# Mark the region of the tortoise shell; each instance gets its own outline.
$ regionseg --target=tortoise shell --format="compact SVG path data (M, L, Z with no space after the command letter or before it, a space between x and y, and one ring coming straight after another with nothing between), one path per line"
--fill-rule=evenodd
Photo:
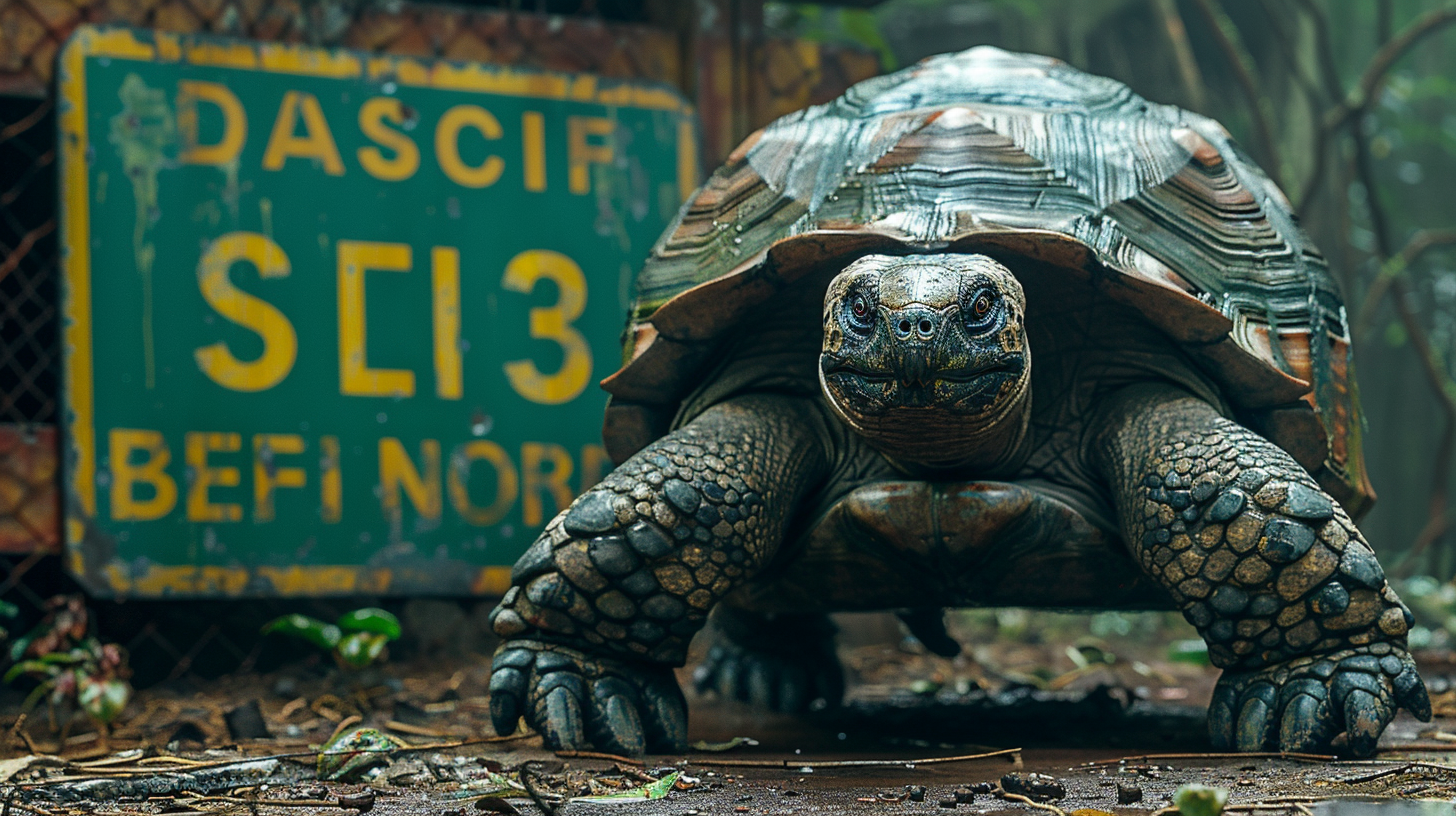
M689 200L652 252L636 280L636 299L624 339L624 367L602 383L612 396L603 429L608 451L618 462L668 431L679 404L724 338L748 329L746 315L804 276L868 253L985 252L1015 268L1015 258L1029 258L1089 279L1112 298L1135 308L1219 383L1239 420L1286 449L1357 517L1374 499L1361 454L1361 423L1344 305L1326 263L1300 228L1287 198L1214 120L1144 99L1119 82L1078 71L1055 59L979 47L856 84L837 100L784 117L749 137Z

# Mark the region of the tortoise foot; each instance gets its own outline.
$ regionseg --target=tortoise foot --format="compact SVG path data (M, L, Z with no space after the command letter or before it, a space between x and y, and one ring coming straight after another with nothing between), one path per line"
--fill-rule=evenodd
M706 657L693 673L694 688L700 693L713 692L725 699L733 699L771 710L788 713L800 712L821 706L839 706L844 690L843 672L834 649L834 626L822 615L785 615L755 620L739 613L719 614L712 631L713 640Z
M529 727L541 734L548 750L577 750L595 746L603 750L635 756L645 752L668 753L686 750L686 704L669 666L592 656L574 649L541 641L521 639L504 643L495 654L490 682L492 722L498 734L513 734L520 717L524 716Z
M1246 751L1278 750L1296 752L1325 751L1339 733L1346 732L1349 752L1359 757L1373 756L1379 735L1402 706L1424 721L1431 718L1431 703L1409 652L1393 644L1372 644L1322 655L1302 657L1253 671L1226 671L1218 683L1209 711L1210 736L1216 748Z

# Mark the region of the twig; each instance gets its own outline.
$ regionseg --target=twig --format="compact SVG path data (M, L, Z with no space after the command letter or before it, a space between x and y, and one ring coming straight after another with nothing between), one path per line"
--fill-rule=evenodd
M688 760L693 764L720 767L742 767L792 769L807 767L816 769L858 767L895 767L963 762L1002 757L1007 757L1015 761L1019 760L1022 748L1013 748L984 753L947 757L901 760L850 760L828 761L754 760L735 760L706 758L694 756Z
M553 753L560 758L574 758L597 759L618 762L635 766L643 766L646 764L640 759L635 759L615 754L601 752L572 750L561 750Z
M1392 39L1384 43L1369 62L1360 79L1340 103L1327 112L1323 126L1330 130L1335 130L1364 112L1374 100L1387 74L1396 62L1420 41L1456 21L1456 2L1427 13L1408 26Z
M1155 4L1174 52L1180 78L1187 98L1188 106L1194 110L1202 113L1207 111L1207 105L1203 90L1203 79L1188 37L1185 23L1177 7L1176 0L1156 0Z
M1138 755L1106 760L1101 760L1084 763L1082 767L1095 767L1154 760L1214 760L1237 759L1281 759L1323 763L1340 761L1338 756L1290 752L1227 752L1223 753L1171 753Z
M1038 802L1024 795L1001 791L996 795L1006 800L1019 802L1035 808L1048 811L1053 813L1057 816L1067 816L1066 812L1059 808L1051 804Z
M540 772L541 762L534 760L522 764L519 773L520 780L528 795L536 806L547 816L558 816L562 804L550 802L535 786L535 777Z
M1216 0L1194 0L1194 4L1199 10L1232 69L1249 106L1255 128L1255 133L1271 175L1278 181L1284 170L1272 126L1273 112L1269 100L1259 92L1255 63L1243 43L1237 28Z
M1401 276L1428 251L1441 246L1456 245L1456 230L1427 230L1417 231L1401 250L1383 264L1368 290L1358 312L1353 328L1357 340L1366 336L1370 331L1379 305L1396 279Z

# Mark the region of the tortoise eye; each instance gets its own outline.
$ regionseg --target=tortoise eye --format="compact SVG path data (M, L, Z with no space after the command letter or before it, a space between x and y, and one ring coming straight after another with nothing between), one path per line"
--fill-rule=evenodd
M873 323L873 310L867 298L861 293L856 293L849 299L847 311L847 321L853 329L861 333L867 333Z
M982 318L991 310L991 299L989 293L982 292L976 299L973 304L972 309L973 315L978 319Z
M994 318L996 310L996 298L995 293L988 289L980 289L969 299L969 303L965 307L965 319L968 326L974 329L981 329L986 327Z

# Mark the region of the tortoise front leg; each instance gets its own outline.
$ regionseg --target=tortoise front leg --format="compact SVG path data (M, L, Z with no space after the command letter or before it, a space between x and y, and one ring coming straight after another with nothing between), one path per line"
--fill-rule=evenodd
M685 748L686 706L670 670L685 663L687 646L717 601L756 574L778 551L786 522L806 489L820 479L826 463L811 409L803 399L752 395L721 404L633 456L559 515L514 566L511 587L491 617L493 629L504 641L496 653L490 685L493 722L498 733L511 734L522 714L552 748L600 748L634 755L648 748L673 752Z
M1211 662L1224 669L1208 715L1213 744L1245 751L1325 749L1344 730L1352 753L1367 757L1400 705L1429 720L1431 705L1405 643L1412 616L1387 583L1371 549L1348 516L1286 452L1256 434L1220 416L1211 406L1168 386L1139 386L1123 391L1108 409L1097 451L1100 466L1110 479L1125 539L1144 569L1164 586L1208 643Z

